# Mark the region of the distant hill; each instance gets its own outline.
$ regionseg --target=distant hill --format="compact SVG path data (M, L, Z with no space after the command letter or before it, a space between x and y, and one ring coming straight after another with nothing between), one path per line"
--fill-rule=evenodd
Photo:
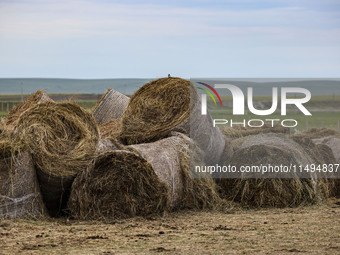
M48 93L53 94L57 94L61 93L70 94L76 93L83 94L103 94L108 88L112 88L124 94L131 94L146 83L152 79L95 79L91 80L73 79L60 79L38 78L0 78L0 94L21 94L22 89L24 94L29 94L33 93L38 90L44 90Z
M24 94L31 94L38 90L44 90L50 94L75 94L103 94L108 88L112 88L124 94L132 94L139 88L152 79L94 79L90 80L74 79L61 79L39 78L0 78L0 94L21 94L22 89ZM254 93L256 95L271 95L272 91L272 87L300 87L309 89L313 95L340 95L340 79L297 79L292 81L283 79L255 79L256 83L250 79L246 79L242 81L238 79L196 79L193 81L202 81L212 85L216 83L226 83L236 85L242 89L245 94L246 94L247 87L253 87ZM231 93L227 90L220 89L219 93L228 95Z
M245 95L247 94L247 88L252 86L254 95L261 96L272 96L272 88L275 87L281 88L282 87L299 87L308 89L311 92L312 96L321 95L340 95L340 79L336 80L337 79L299 79L293 80L278 79L274 82L275 79L268 79L268 81L265 79L257 79L260 80L255 82L247 80L242 81L235 79L195 79L192 81L199 81L204 82L212 86L215 84L231 84L237 86L242 90ZM229 89L218 89L218 92L222 95L230 95Z

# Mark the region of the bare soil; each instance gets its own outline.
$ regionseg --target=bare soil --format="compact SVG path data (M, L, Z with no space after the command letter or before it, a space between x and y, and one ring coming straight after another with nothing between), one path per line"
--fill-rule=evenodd
M90 222L70 220L65 218L60 219L28 220L5 220L0 222L0 254L135 254L156 254L160 253L167 254L340 254L340 199L333 199L321 205L300 208L288 209L234 210L230 213L214 212L201 212L185 211L167 214L162 217L136 218L104 222Z

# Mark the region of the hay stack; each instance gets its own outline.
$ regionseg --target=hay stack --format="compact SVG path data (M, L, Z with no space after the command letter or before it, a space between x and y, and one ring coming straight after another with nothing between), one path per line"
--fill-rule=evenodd
M36 168L44 200L49 213L53 216L58 215L67 201L68 193L72 183L77 173L85 169L91 160L97 148L99 136L96 122L90 113L86 112L74 103L65 103L43 102L32 107L21 115L15 131L18 140L26 146L32 154Z
M40 103L48 101L52 101L52 99L43 91L39 90L29 97L23 102L19 104L16 105L9 113L6 117L3 122L5 128L9 129L13 129L17 123L21 114L33 106Z
M97 103L94 108L92 113L95 119L99 125L101 124L112 120L121 118L129 102L129 98L119 92L112 89L108 89L107 91Z
M30 154L27 152L20 152L22 153L17 153L10 157L5 158L1 157L0 162L0 219L5 218L32 217L38 217L44 215L45 209L40 192L35 170L33 164ZM9 150L5 154L9 152L10 149ZM2 151L2 156L4 152Z
M131 98L128 106L122 118L122 130L120 136L122 142L129 145L156 141L160 139L168 136L171 131L178 131L190 136L200 148L204 148L205 152L204 158L207 163L218 162L223 151L225 144L223 136L219 128L213 128L212 119L210 115L201 116L201 106L196 88L190 81L175 77L163 78L152 81L146 84L138 90L135 93Z
M314 176L309 176L309 179L302 179L293 173L286 175L280 175L278 176L274 174L267 177L259 178L248 178L252 175L243 174L236 179L219 179L218 182L221 188L221 195L226 199L241 203L243 206L256 207L290 207L309 204L316 203L323 194L319 194L324 190L318 186ZM270 134L263 134L250 137L243 142L239 150L235 152L230 163L231 165L235 165L238 169L242 166L265 165L269 164L274 165L288 165L292 164L301 165L306 165L313 162L311 158L306 154L301 146L283 135L268 133Z
M123 218L139 215L144 216L155 213L159 213L180 208L213 208L220 200L216 191L214 182L210 179L192 179L189 174L188 143L183 136L173 136L153 143L130 146L128 150L119 150L108 152L97 157L93 167L78 175L73 185L69 205L70 211L74 217L84 219L113 218Z

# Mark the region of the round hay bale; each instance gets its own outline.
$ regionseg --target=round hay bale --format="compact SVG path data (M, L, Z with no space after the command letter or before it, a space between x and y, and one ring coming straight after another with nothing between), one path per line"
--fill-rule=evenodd
M101 136L101 138L118 138L119 135L121 131L122 125L121 119L115 119L110 121L109 121L99 125L99 132Z
M45 214L45 207L41 195L37 179L36 174L30 154L26 150L26 152L17 153L10 157L0 159L0 219L7 218L17 218L21 217L30 218L34 217L34 218L42 216Z
M77 218L90 219L132 217L138 215L142 216L182 208L213 208L220 200L214 182L210 179L193 179L189 174L188 142L184 137L174 136L152 143L135 145L127 148L130 150L119 150L108 152L97 157L93 167L78 175L72 187L72 191L69 203L69 207L72 215Z
M291 173L282 177L282 175L271 175L270 178L265 177L261 178L250 178L251 176L244 174L235 179L227 178L216 180L221 188L221 196L226 199L241 203L241 205L249 207L291 207L316 203L323 194L319 194L324 190L318 187L318 183L313 175L306 179L299 178L295 173ZM306 154L301 146L283 135L268 133L249 137L242 144L239 150L237 150L228 164L235 165L239 170L241 166L251 166L270 165L275 166L295 164L304 166L313 162L311 158Z
M190 136L200 148L204 148L205 153L204 157L207 164L218 162L223 152L225 144L222 134L218 127L213 127L213 122L210 114L201 116L201 105L196 87L187 80L175 77L169 77L167 78L161 78L150 82L146 84L134 93L124 114L122 120L122 128L120 138L123 143L127 145L151 142L167 137L171 131L178 131Z
M97 103L94 108L92 112L93 115L95 119L99 125L106 122L116 119L118 119L122 117L129 102L129 98L126 96L117 91L112 89L108 89L107 91Z
M121 139L128 144L135 144L155 141L168 135L173 130L188 121L190 114L190 81L174 77L169 78L163 78L152 81L146 84L135 92L133 96L132 96L122 119L122 126Z
M57 216L66 204L70 188L77 173L85 169L92 159L95 152L97 150L99 137L97 125L92 115L84 110L74 103L63 103L46 102L35 105L21 115L15 130L15 133L20 142L24 144L29 150L33 157L44 200L49 213L53 216Z
M17 123L21 114L33 106L40 103L47 101L52 101L52 100L44 91L40 90L38 91L37 91L29 97L23 102L19 104L15 105L15 106L9 113L6 117L3 122L5 128L9 129L13 129Z

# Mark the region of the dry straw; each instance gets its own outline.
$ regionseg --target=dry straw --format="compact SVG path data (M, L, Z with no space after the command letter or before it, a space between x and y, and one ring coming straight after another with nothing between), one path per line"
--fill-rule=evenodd
M239 126L229 127L227 126L222 129L222 131L227 137L232 138L239 138L248 136L253 135L265 133L275 133L288 134L290 133L290 129L282 126L280 125L275 125L273 126L268 124L264 124L264 126L259 128L253 127L247 127Z
M98 124L101 124L112 120L121 118L129 102L129 98L119 92L112 89L108 89L107 91L97 103L94 108L93 111L93 115Z
M110 121L109 121L99 125L99 132L101 136L101 138L117 138L119 135L121 131L122 125L121 119L115 119Z
M221 187L221 195L225 198L240 203L244 206L255 207L291 207L316 203L324 195L323 181L321 186L312 174L309 179L301 179L292 172L289 177L284 179L277 176L278 178L249 178L245 175L237 179L221 179L217 181ZM230 164L235 165L238 169L242 166L267 165L269 164L278 166L283 165L306 165L312 163L313 161L300 145L283 135L267 133L269 134L262 134L250 137L244 141L239 150L236 151L231 160Z
M43 216L45 212L45 207L43 203L37 179L36 174L30 154L27 152L17 152L10 157L0 157L0 219L5 218L17 218L21 217L30 218Z
M40 183L43 196L48 210L52 216L59 214L62 207L66 202L68 193L73 180L77 173L85 169L93 157L98 145L99 136L96 122L90 113L87 112L74 103L63 103L45 102L36 105L27 110L21 115L15 130L15 133L19 142L24 144L32 154Z
M127 148L130 150L119 150L108 152L97 157L93 166L77 176L73 185L69 205L70 211L74 217L84 219L99 219L132 217L137 215L146 216L152 214L161 214L165 211L183 208L212 208L220 202L214 182L210 179L195 180L191 178L189 171L188 146L188 141L180 136L173 136L153 143L136 145Z
M47 101L52 101L52 99L43 91L39 90L29 97L23 102L19 104L16 105L9 113L3 122L4 126L8 129L12 129L16 126L18 121L21 114L33 106L40 103Z
M163 78L152 81L146 84L138 90L135 93L131 98L128 106L122 118L122 129L119 137L124 144L135 144L151 142L167 137L171 131L178 131L190 136L200 148L204 148L205 153L204 158L207 164L218 162L224 149L225 141L222 132L217 128L213 127L212 119L210 114L204 115L201 114L201 105L196 87L190 81L175 77Z

